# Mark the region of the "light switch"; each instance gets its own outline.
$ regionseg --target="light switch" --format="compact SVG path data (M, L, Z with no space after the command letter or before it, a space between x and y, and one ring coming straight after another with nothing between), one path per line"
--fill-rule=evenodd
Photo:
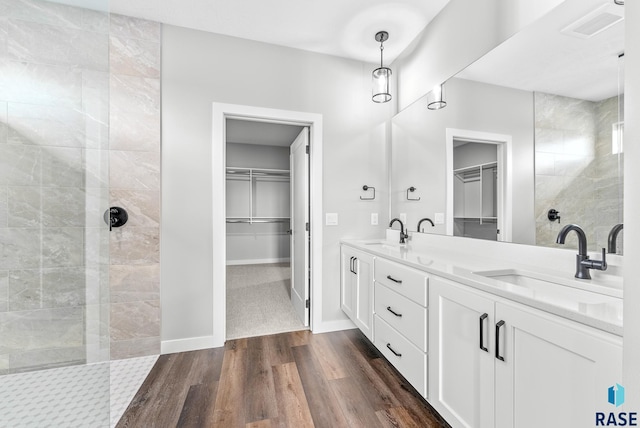
M325 225L330 226L338 225L338 214L336 213L326 213Z
M378 213L371 213L371 225L378 225Z
M444 224L444 213L435 213L434 219L434 223L437 224Z

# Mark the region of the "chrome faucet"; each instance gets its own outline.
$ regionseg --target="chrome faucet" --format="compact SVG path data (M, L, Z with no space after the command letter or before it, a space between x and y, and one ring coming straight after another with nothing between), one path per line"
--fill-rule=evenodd
M616 254L617 240L619 234L622 230L623 229L623 225L621 222L620 224L616 224L611 230L608 236L608 253L611 253Z
M392 226L396 221L400 223L400 239L399 243L401 244L405 244L405 239L408 238L408 234L405 233L405 231L404 226L402 222L399 218L395 218L390 221L389 225L390 229Z
M606 251L604 247L602 250L602 260L591 260L587 254L587 238L582 228L575 224L570 224L563 227L557 236L556 243L564 245L567 234L572 231L575 231L578 236L578 254L576 257L576 272L575 277L581 279L591 279L589 269L595 269L603 271L607 269L606 256Z
M423 219L419 220L417 227L417 232L421 232L421 224L425 221L427 221L432 224L430 225L433 227L435 226L432 220L428 218L421 218Z

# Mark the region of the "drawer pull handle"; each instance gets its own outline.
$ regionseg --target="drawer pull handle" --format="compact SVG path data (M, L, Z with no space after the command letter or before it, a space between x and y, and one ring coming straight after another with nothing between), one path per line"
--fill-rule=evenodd
M400 314L391 309L391 308L389 305L386 309L390 312L397 317L402 317L402 314Z
M496 324L496 326L495 330L496 338L495 357L499 360L501 361L505 361L504 357L500 355L500 330L502 326L504 326L505 322L503 319Z
M401 284L402 282L402 280L398 280L394 278L390 275L387 275L387 279L388 279L396 283Z
M396 356L399 357L403 356L402 355L401 353L397 353L391 346L390 343L387 343L386 347Z
M488 315L489 314L485 313L480 316L479 321L479 346L482 351L489 352L487 347L484 346L484 322L488 317Z

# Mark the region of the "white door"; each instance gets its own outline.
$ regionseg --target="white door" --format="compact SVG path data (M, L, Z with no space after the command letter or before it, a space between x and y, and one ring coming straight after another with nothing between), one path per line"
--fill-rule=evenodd
M290 147L291 201L291 266L292 270L291 291L291 299L297 314L305 326L309 325L309 236L309 157L307 150L309 143L309 128L305 127Z

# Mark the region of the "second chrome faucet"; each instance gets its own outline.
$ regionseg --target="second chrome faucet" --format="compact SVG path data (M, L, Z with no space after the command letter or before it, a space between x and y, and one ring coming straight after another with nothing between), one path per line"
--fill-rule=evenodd
M576 270L575 277L581 279L591 279L590 269L602 270L603 271L607 269L606 256L606 249L602 248L602 260L591 260L587 254L587 240L586 235L582 228L575 224L570 224L563 227L557 236L556 243L564 245L566 237L571 231L575 231L578 237L578 254L576 257Z

